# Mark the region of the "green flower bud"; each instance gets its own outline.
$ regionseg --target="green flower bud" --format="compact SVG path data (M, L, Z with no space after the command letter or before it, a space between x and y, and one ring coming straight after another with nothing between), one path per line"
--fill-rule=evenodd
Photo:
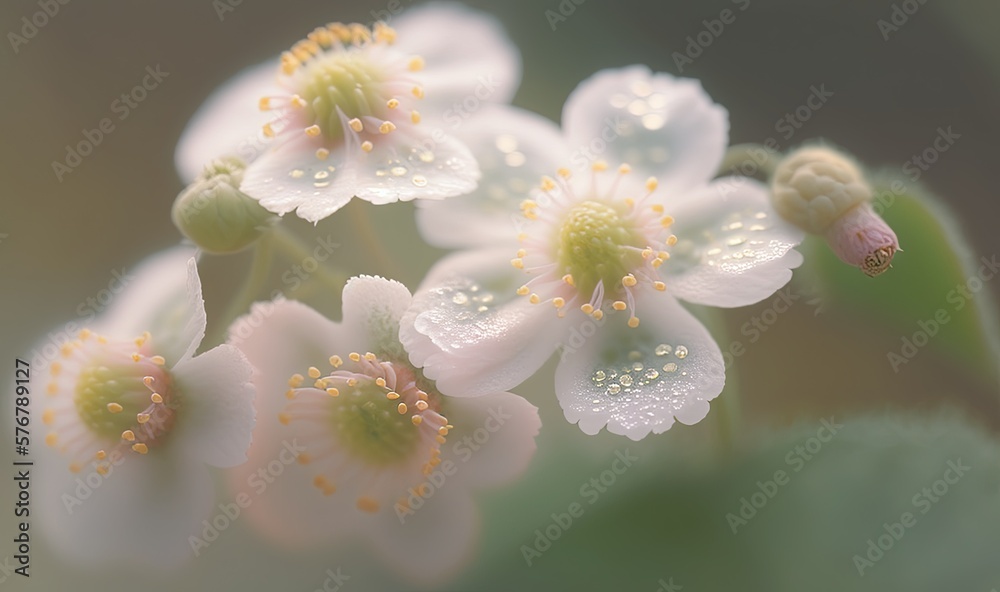
M239 190L246 164L236 157L211 161L195 181L179 194L172 208L172 218L175 225L185 236L206 252L217 254L228 254L240 251L251 245L278 220L277 216L267 211L254 200Z

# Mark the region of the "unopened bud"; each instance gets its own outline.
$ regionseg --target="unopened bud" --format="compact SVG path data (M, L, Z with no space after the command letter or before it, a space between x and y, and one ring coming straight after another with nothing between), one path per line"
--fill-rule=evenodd
M860 268L867 276L877 276L889 268L894 254L899 248L898 240L894 232L874 210L870 203L873 193L859 166L850 158L832 149L821 147L806 147L789 154L777 167L772 178L772 201L776 210L783 218L810 233L824 236L833 251L844 262Z
M259 203L238 190L242 179L245 165L240 159L228 158L212 161L203 171L176 199L172 211L173 222L185 236L206 252L218 254L235 253L253 244L278 218L263 208Z

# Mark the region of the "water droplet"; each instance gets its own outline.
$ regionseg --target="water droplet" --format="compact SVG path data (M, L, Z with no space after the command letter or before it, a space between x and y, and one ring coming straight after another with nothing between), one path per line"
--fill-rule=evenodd
M678 345L675 350L675 354L677 358L682 359L686 358L689 352L687 348L682 345Z
M729 226L723 229L726 230L724 229L732 230L738 230L742 228L743 228L743 224L741 221L737 221L727 225Z
M304 171L300 169L294 169L289 172L289 176L296 179L300 178L304 175Z
M421 187L426 186L428 182L426 178L422 175L414 175L412 179L412 183L416 186Z
M599 370L594 373L593 379L599 382L605 380L606 376L606 374L603 370Z
M318 171L314 174L314 179L318 181L318 180L322 180L328 178L330 174L326 171L322 170Z
M518 146L518 141L513 135L504 134L497 137L495 141L495 144L498 150L505 153L509 153L515 151Z
M487 306L484 306L482 305L477 308L477 312L485 312L489 310Z
M462 292L459 292L452 297L452 302L459 305L463 305L468 302L468 298L466 294Z
M634 362L632 366L632 370L636 372L640 372L644 369L644 365L640 362Z
M401 176L406 175L407 171L406 167L400 166L395 166L390 169L391 174L395 176Z
M433 153L425 150L426 151L421 151L418 158L425 163L429 163L434 161L435 157Z
M650 368L652 369L647 370L645 374L645 377L650 380L654 380L659 377L659 372L655 369Z
M627 387L632 385L633 381L632 376L627 374L619 377L619 382L622 386Z
M377 169L375 173L377 177L384 177L387 175L387 171L384 169Z
M316 181L312 184L317 188L323 188L327 187L331 184L330 181Z
M763 225L759 224L754 224L749 227L749 230L754 231L762 231L767 229L767 227Z
M657 130L662 128L666 124L666 120L661 114L647 114L642 117L642 126L649 130Z
M506 155L504 160L507 165L511 167L517 167L521 166L526 162L526 158L524 154L520 152L511 152Z
M671 346L666 344L661 344L656 347L654 351L657 356L662 356L670 354L672 350Z
M617 384L612 384L608 386L606 391L608 395L616 395L620 393L621 387Z
M666 372L670 373L676 371L678 367L676 363L671 362L666 364L662 367L662 368L664 372Z
M763 212L759 212L753 216L757 219L763 219L767 217L767 214Z
M733 237L727 241L727 246L737 246L742 244L747 240L743 237Z

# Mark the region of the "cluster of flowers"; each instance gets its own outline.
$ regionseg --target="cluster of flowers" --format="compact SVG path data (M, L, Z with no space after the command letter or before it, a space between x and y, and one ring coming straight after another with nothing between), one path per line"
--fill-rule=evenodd
M852 163L821 155L792 162L777 172L774 191L750 179L715 178L728 146L728 112L709 98L699 83L635 66L598 72L573 90L563 110L562 126L509 104L520 77L520 58L495 22L466 9L441 5L410 9L390 26L335 23L316 29L275 61L250 69L219 90L197 114L177 149L177 168L192 185L179 197L173 216L181 231L204 252L232 252L251 245L286 213L318 223L356 197L375 204L416 200L420 233L431 245L459 250L433 266L414 294L396 281L366 276L350 279L343 289L343 320L335 323L301 303L283 298L257 304L230 328L231 341L197 355L207 321L193 248L182 246L151 258L109 313L63 348L38 387L48 393L41 410L53 458L42 491L67 513L48 512L52 545L90 563L117 561L169 564L202 552L216 499L208 466L228 468L236 492L260 483L243 509L255 527L277 542L312 545L352 536L367 541L391 565L412 577L446 573L461 565L475 542L478 522L470 491L511 482L525 471L541 424L536 407L509 391L534 374L572 333L587 337L561 355L553 387L567 419L589 435L606 429L636 440L703 419L725 383L723 356L708 331L679 301L732 308L760 302L787 283L803 258L794 249L807 231L844 233L844 210L856 225L865 187L851 185ZM879 267L897 246L894 237L856 234L863 257L877 252ZM476 96L478 109L457 120L448 108ZM102 485L83 501L74 491L93 480ZM244 150L258 132L268 141L262 150ZM434 488L432 477L443 470L448 484Z

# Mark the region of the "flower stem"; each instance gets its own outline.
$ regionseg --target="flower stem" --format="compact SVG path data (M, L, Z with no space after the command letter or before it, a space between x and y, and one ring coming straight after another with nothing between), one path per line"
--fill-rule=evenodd
M314 258L311 250L307 247L293 234L282 226L276 226L272 232L275 246L284 254L302 265L307 259ZM336 293L339 294L347 280L347 273L331 270L321 264L317 264L317 270L313 274ZM294 287L285 291L286 296L296 288Z
M386 277L399 277L401 271L386 250L369 216L367 204L356 198L346 207L357 232L374 257L377 264L382 270Z
M273 257L273 238L274 230L263 234L254 245L253 257L250 270L238 292L234 296L222 317L216 335L215 343L225 342L229 325L240 315L244 313L254 301L268 277Z

